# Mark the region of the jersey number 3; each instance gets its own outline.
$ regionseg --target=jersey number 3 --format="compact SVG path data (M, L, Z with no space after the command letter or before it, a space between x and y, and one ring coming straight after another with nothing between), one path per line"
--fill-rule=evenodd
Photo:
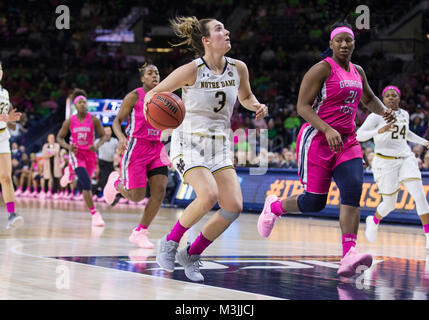
M224 107L226 103L226 93L223 91L217 91L215 95L215 98L220 98L220 100L218 102L220 106L221 107L216 107L214 108L214 112L217 113L221 111Z

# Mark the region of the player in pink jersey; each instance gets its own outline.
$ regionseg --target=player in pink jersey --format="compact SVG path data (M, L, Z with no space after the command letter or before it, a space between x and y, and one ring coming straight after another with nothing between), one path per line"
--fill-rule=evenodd
M78 183L83 191L82 193L86 204L92 216L92 226L98 227L104 226L104 222L100 213L97 211L93 202L91 190L91 177L96 169L97 163L97 157L96 152L100 146L105 142L105 135L99 119L87 112L87 100L85 91L76 88L73 94L73 102L77 110L77 114L64 121L62 126L57 135L57 141L62 147L69 150L70 162L74 171L78 178ZM101 140L94 146L94 135L95 130ZM66 143L64 139L67 135L71 131L70 144Z
M360 218L360 202L363 179L363 164L361 147L356 138L354 122L358 105L360 101L371 111L382 116L389 123L396 119L394 113L377 98L369 86L364 70L350 61L355 45L354 34L349 24L343 22L334 24L329 45L333 55L316 64L304 75L298 96L297 111L308 123L302 125L297 141L298 174L306 192L282 200L273 195L266 197L264 208L258 220L258 231L264 238L269 236L278 217L285 213L298 212L319 212L325 208L332 177L340 190L341 202L339 219L342 235L343 255L338 272L340 276L350 277L356 273L356 268L362 265L369 267L372 263L372 255L356 253L355 247Z
M132 232L129 238L130 242L142 248L149 249L155 247L148 239L148 228L159 210L164 197L168 179L168 170L167 166L171 165L165 150L164 145L161 141L161 131L151 126L144 116L143 105L145 94L156 86L160 80L159 72L155 65L150 64L143 66L140 70L140 75L143 86L128 93L124 99L118 114L113 123L113 129L119 140L118 147L123 151L121 161L121 176L115 171L111 173L104 189L104 197L107 203L112 204L119 192L126 198L137 203L145 197L147 182L149 183L151 194L140 223ZM128 121L124 136L121 128L121 124L128 116Z

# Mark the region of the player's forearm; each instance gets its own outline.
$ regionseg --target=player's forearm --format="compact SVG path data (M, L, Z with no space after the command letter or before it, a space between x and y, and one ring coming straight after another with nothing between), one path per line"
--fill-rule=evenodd
M376 114L383 116L384 111L387 109L378 97L374 96L373 97L369 102L365 103L364 102L364 106L370 111Z
M297 105L297 113L306 121L316 129L321 132L325 133L330 127L326 122L322 120L312 108L310 105Z
M258 104L259 104L259 102L254 95L255 94L251 94L245 98L241 100L240 101L241 105L248 110L252 111L256 111L258 109L253 105Z
M356 133L356 137L357 141L362 142L363 142L367 141L371 139L376 135L378 130L377 129L369 130L365 130L358 129Z

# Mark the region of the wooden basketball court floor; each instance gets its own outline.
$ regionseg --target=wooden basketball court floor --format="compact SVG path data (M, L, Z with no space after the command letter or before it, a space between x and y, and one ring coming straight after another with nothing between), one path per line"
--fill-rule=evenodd
M268 240L261 238L257 232L256 225L258 215L254 213L243 213L237 221L203 253L203 265L201 269L205 279L204 283L194 283L188 280L179 264L173 274L161 270L155 261L155 250L140 249L127 241L131 231L139 221L142 210L138 205L118 205L112 208L103 203L96 203L107 225L103 228L90 228L90 215L82 202L42 200L18 198L16 204L17 212L25 218L24 226L14 230L6 230L6 214L2 215L0 223L0 299L80 300L84 299L145 300L261 300L267 299L320 300L356 299L363 300L404 300L413 299L426 300L429 296L429 252L425 248L425 239L421 226L382 224L376 243L369 243L364 236L364 224L361 223L358 238L358 250L371 252L375 258L373 266L367 270L360 270L356 276L350 279L339 279L336 273L341 256L340 234L337 220L332 220L293 216L281 217ZM150 229L149 237L154 243L171 229L183 210L171 208L162 208ZM197 236L211 213L186 233L179 248Z

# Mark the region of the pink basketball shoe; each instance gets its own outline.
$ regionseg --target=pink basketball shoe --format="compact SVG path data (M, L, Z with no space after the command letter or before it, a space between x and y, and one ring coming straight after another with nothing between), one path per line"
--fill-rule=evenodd
M92 216L92 226L95 227L103 227L105 224L100 213L97 210Z
M129 238L129 241L134 244L144 249L150 249L154 248L154 243L150 242L147 236L149 232L148 231L147 229L141 229L140 231L136 231L136 228L134 228Z
M271 195L266 198L263 210L259 216L257 226L259 234L263 237L266 238L270 235L274 226L275 221L280 217L271 212L271 204L276 201L278 200L278 196Z
M108 180L105 187L104 188L103 192L104 200L110 205L112 204L115 199L116 195L118 192L115 187L114 184L119 178L120 176L118 172L114 171L110 173Z
M356 269L360 266L365 266L370 269L373 259L371 254L365 253L358 253L355 248L356 247L351 247L345 256L341 259L340 266L337 273L340 276L347 277L351 277L356 274Z

